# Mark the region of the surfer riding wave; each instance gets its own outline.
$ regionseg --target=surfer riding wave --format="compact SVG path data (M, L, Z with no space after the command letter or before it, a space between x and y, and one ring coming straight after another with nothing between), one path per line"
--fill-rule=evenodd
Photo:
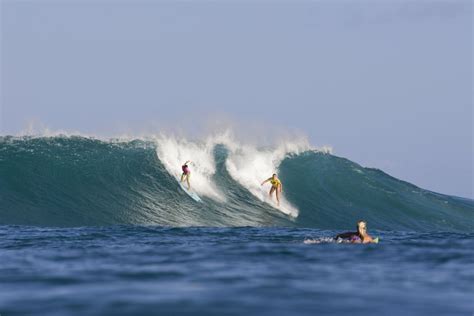
M280 203L280 195L282 191L282 184L280 180L279 178L278 180L277 174L273 174L272 177L269 178L261 183L262 187L265 183L270 182L272 186L269 192L269 195L271 199L273 195L273 192L275 192L276 196L277 204L279 207Z
M190 159L183 164L181 168L182 168L181 183L185 181L186 181L188 188L189 191L191 187L190 182L190 178L191 172L189 166L190 162L191 163Z

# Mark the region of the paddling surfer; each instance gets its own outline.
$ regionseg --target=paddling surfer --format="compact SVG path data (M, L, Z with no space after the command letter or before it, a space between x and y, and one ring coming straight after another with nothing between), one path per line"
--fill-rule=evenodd
M341 240L348 241L351 243L364 243L362 244L371 243L376 243L378 242L378 238L372 238L367 232L367 225L365 221L358 221L357 224L357 231L355 232L350 232L342 233L340 234L335 237L336 240Z

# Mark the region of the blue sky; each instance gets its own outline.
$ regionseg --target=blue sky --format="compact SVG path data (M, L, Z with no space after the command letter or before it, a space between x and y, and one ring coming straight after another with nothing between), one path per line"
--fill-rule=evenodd
M214 119L224 118L244 124L265 126L266 132L300 130L316 145L330 144L337 154L367 166L380 168L394 176L431 190L473 198L473 168L472 1L168 1L41 1L2 0L1 5L1 134L16 134L25 129L30 122L37 122L50 128L102 135L142 130L144 126L164 127L183 126L192 129Z

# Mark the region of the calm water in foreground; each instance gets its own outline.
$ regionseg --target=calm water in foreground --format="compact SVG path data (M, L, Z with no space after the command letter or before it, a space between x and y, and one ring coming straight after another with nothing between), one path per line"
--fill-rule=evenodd
M287 315L345 314L356 315L472 315L474 311L474 234L434 233L371 232L382 238L379 245L361 245L337 244L324 239L338 232L296 228L172 228L125 226L74 228L44 228L20 226L0 226L0 312L1 316L20 315Z

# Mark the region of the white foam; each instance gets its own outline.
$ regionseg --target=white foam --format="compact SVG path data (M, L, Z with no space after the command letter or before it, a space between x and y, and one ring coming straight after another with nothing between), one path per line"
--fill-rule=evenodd
M293 217L298 217L298 209L289 203L284 196L285 186L283 182L283 193L280 199L280 207L276 203L276 198L270 199L269 195L270 185L261 186L261 182L267 179L274 173L278 173L278 168L282 160L289 154L297 154L312 149L307 140L302 138L298 140L284 141L275 146L269 147L259 147L255 145L244 144L236 140L230 131L208 136L204 141L190 141L183 137L169 136L164 134L156 138L157 144L157 153L168 172L178 180L181 174L181 165L187 160L192 160L191 169L192 173L191 180L192 186L197 193L221 201L225 200L223 193L217 188L212 179L216 171L213 152L216 145L221 144L227 148L229 153L226 163L226 167L231 177L258 199L269 204L284 213Z
M283 182L283 193L280 199L280 206L277 206L276 201L269 198L270 185L268 184L261 186L261 182L269 178L274 173L278 173L278 168L282 160L289 154L297 154L311 149L309 143L304 139L297 141L285 141L274 147L270 148L260 148L248 145L244 145L233 142L226 144L229 150L229 155L226 162L226 167L231 176L251 193L260 200L269 204L278 209L284 213L294 217L298 217L298 209L291 205L284 196L285 186Z
M334 243L338 242L333 239L335 238L329 237L319 237L321 238L311 239L306 239L302 242L305 244L318 244L330 243Z
M212 178L215 173L215 164L213 152L215 143L211 140L201 142L193 142L181 137L169 136L162 135L155 138L157 145L157 154L160 160L164 165L168 172L179 181L182 173L181 167L184 162L191 160L192 162L190 166L191 172L190 182L193 190L203 197L203 195L217 200L224 201L225 199L223 195L213 183Z

